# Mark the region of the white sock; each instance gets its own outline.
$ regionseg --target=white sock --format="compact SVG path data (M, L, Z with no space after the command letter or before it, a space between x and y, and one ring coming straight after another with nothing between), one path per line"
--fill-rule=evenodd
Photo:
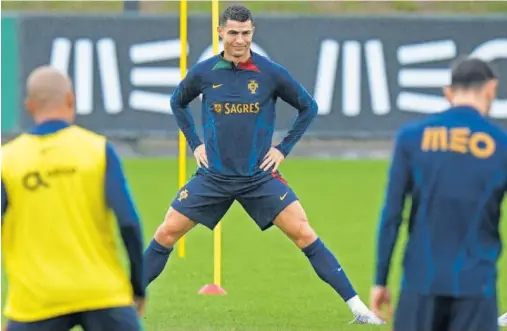
M346 302L351 310L354 312L363 312L365 313L369 311L368 307L362 302L358 295L357 295L346 301Z

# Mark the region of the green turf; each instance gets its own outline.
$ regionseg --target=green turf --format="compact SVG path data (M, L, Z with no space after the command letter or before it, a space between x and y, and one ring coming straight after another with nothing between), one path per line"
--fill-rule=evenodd
M347 325L351 318L348 308L329 287L318 279L302 253L275 228L262 233L239 206L235 205L223 220L223 286L230 293L223 297L204 297L196 294L202 285L212 282L212 232L202 228L195 228L187 238L187 257L183 260L172 254L167 270L149 287L149 296L144 323L147 331L290 331L343 331L390 330L389 326L382 327ZM375 230L384 191L386 163L382 161L335 161L288 159L281 170L299 196L314 227L328 246L337 256L362 298L367 302L373 274ZM145 237L147 242L164 216L168 204L175 195L177 187L177 164L175 160L157 159L139 159L126 162L127 175L144 223ZM395 296L399 275L400 254L394 260L394 273L391 284ZM502 277L499 284L507 284L507 258L503 255L499 268ZM507 311L507 287L500 287L500 310ZM507 222L503 221L503 231L507 235Z
M413 0L399 1L223 1L219 0L221 9L232 3L242 3L248 5L254 13L284 13L341 15L342 14L365 14L414 13L459 14L476 14L507 13L507 2L503 1L419 1ZM2 9L6 11L33 12L65 12L88 13L117 13L123 11L123 2L118 0L104 1L35 1L16 0L2 2ZM141 10L145 13L177 13L179 9L179 1L141 1ZM211 1L200 1L188 0L189 13L210 13Z

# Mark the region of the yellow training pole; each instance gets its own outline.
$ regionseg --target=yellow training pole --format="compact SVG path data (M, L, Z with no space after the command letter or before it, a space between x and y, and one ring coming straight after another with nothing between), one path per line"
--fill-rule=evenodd
M214 241L214 260L213 264L214 268L214 284L221 288L221 266L222 260L221 251L221 223L218 223L213 233ZM219 38L217 28L219 25L219 0L212 0L212 44L213 52L215 55L219 54Z
M188 15L187 0L180 0L180 39L181 45L180 68L181 79L184 79L187 69L187 19ZM186 148L186 139L182 131L179 131L179 145L178 168L178 187L180 188L184 186L186 182L187 163ZM181 259L185 257L185 236L182 236L178 242L178 255Z
M201 288L198 293L204 295L224 295L228 293L221 287L221 265L222 261L221 250L221 223L218 223L213 232L213 284L208 284ZM215 55L219 54L219 38L217 28L219 24L219 0L212 0L212 44L213 52Z

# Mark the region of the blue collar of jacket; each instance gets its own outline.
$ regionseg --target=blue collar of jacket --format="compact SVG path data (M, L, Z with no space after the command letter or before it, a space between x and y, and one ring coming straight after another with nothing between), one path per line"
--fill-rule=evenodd
M33 135L45 135L54 133L66 128L70 126L70 123L67 122L62 120L48 120L37 125L30 130L29 133Z

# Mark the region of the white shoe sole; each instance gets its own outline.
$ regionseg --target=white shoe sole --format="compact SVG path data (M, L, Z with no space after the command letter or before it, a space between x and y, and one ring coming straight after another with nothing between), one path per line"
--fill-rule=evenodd
M362 315L357 315L359 316L355 316L354 319L348 324L359 324L378 325L385 325L386 323L380 319L377 321L372 320L370 317Z

